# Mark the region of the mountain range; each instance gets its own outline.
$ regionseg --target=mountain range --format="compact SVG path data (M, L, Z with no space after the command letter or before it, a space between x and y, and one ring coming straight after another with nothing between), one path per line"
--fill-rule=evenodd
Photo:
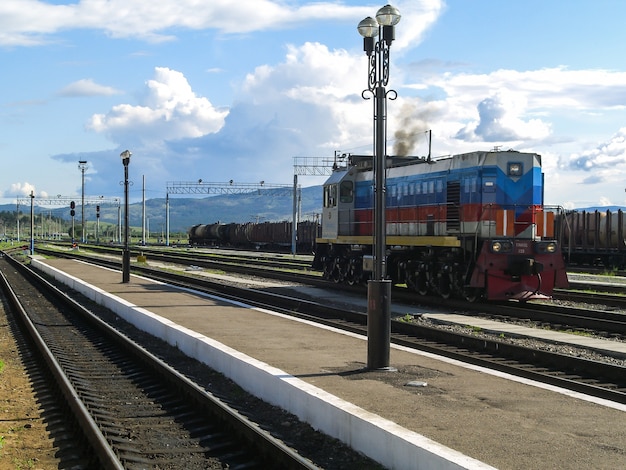
M170 195L170 232L185 232L192 226L198 224L259 222L292 220L293 206L293 198L283 190L268 189L262 192L218 195L201 198L180 197ZM322 204L322 186L312 186L301 189L300 220L313 220L317 214L321 214ZM166 221L166 198L155 198L145 200L147 229L152 232L164 232ZM61 218L67 221L71 220L69 207L43 207L35 206L33 212L37 215L42 213ZM118 206L105 204L100 206L100 223L118 224ZM142 218L143 202L129 203L129 221L131 226L142 227ZM85 205L85 221L88 226L96 220L96 205ZM80 196L77 200L75 222L81 224ZM0 205L0 211L15 212L16 208L15 204ZM20 206L20 212L27 215L30 211L30 207Z

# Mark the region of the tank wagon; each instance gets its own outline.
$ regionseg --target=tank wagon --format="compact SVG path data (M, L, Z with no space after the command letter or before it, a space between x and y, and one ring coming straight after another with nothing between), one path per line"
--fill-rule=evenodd
M568 285L561 248L554 232L555 221L560 209L543 206L543 177L540 154L511 151L483 152L479 151L432 160L427 158L387 158L386 208L387 275L394 283L403 284L423 295L434 294L444 297L457 296L472 300L483 297L488 300L518 299L523 301L551 296L553 289ZM349 157L345 166L337 167L324 185L323 196L322 235L318 238L313 267L322 271L325 277L336 282L358 283L369 279L372 261L374 196L372 158Z
M220 223L195 225L189 231L189 244L194 245L223 246L246 249L273 249L287 251L292 248L292 223L285 221L280 222L246 223L234 223L224 224ZM310 253L314 250L315 240L318 235L318 223L310 221L298 222L296 246L298 252Z
M556 229L567 265L578 266L601 266L622 269L626 268L626 219L622 210L614 211L594 211L566 211L556 219Z

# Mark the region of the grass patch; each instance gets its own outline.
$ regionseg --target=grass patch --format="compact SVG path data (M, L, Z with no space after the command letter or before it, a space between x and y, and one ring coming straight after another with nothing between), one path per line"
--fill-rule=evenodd
M34 469L35 467L35 462L33 459L21 460L17 459L13 461L16 470L29 469Z
M568 330L563 330L562 332L569 334L580 336L589 337L593 336L593 334L589 332L578 330L566 329Z
M0 373L2 372L5 364L4 363L1 359L0 361Z

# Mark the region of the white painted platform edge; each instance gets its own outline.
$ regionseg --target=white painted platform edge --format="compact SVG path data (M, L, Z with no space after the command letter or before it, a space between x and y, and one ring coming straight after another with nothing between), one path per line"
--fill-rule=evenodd
M285 372L255 359L196 332L181 326L53 267L38 259L32 259L31 265L112 311L141 330L160 338L179 349L187 355L204 363L228 377L244 389L261 399L292 413L315 428L337 439L391 469L442 470L472 469L485 470L495 468L440 444L324 391Z

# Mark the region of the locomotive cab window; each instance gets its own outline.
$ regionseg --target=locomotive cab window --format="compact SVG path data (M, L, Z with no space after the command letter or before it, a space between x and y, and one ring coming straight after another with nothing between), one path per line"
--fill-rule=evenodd
M340 184L340 203L352 203L354 198L353 183L352 181L342 181Z
M333 184L324 187L324 207L332 207L336 206L337 202L337 185Z
M508 165L508 175L511 176L521 176L523 173L523 166L521 162L509 162Z

